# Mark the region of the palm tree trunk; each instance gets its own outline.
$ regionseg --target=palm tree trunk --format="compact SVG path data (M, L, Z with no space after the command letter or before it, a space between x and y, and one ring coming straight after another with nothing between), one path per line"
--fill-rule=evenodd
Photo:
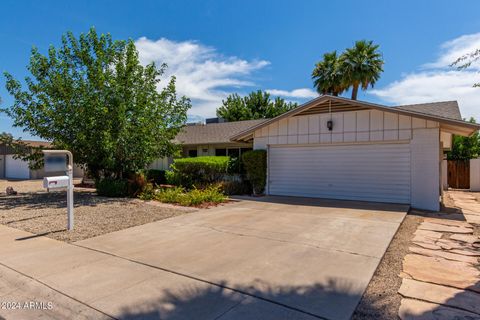
M353 100L357 100L357 96L358 92L359 84L353 84L351 99Z

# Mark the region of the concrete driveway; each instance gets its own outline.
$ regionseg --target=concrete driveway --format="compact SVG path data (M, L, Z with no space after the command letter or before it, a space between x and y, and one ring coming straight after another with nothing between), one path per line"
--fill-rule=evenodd
M408 210L408 206L402 205L281 197L264 197L255 201L244 199L233 204L193 213L116 232L75 243L79 247L87 248L172 275L178 281L154 282L157 296L146 295L149 280L142 280L96 301L97 309L112 307L112 301L119 300L123 303L122 313L115 313L116 317L134 318L151 315L151 311L169 306L170 311L163 314L163 318L190 318L194 309L199 312L195 318L200 319L206 310L222 309L220 316L210 317L217 319L267 318L278 319L307 319L318 317L333 319L346 319L350 318L391 240ZM186 279L206 286L192 288L179 286ZM77 286L89 279L83 278Z

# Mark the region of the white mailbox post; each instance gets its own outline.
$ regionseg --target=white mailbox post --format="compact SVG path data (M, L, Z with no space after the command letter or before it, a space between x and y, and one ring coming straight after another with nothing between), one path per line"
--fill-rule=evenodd
M67 150L43 150L45 163L45 172L62 171L66 171L66 176L45 177L43 183L44 188L50 189L55 188L67 188L67 205L68 221L67 226L68 230L73 230L74 224L73 201L73 156L71 152ZM66 164L66 157L68 157L68 167Z

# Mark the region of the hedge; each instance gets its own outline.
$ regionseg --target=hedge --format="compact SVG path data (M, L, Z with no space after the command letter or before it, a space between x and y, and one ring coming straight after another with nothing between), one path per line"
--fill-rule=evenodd
M103 178L102 180L97 180L95 184L98 196L115 197L124 197L128 195L128 191L129 184L127 179L123 179Z
M188 188L195 186L200 187L213 183L221 181L223 177L227 172L229 164L229 156L203 156L205 157L183 158L175 159L172 165L170 166L171 170L166 172L167 183Z
M242 155L242 159L245 169L247 173L247 178L250 182L253 188L254 194L262 194L265 190L267 170L267 152L264 150L254 150L246 152Z

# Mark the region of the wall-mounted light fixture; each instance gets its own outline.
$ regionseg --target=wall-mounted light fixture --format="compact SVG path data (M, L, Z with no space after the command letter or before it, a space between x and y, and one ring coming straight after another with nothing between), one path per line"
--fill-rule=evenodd
M333 127L333 122L334 121L331 120L327 121L327 127L329 131L332 131Z

